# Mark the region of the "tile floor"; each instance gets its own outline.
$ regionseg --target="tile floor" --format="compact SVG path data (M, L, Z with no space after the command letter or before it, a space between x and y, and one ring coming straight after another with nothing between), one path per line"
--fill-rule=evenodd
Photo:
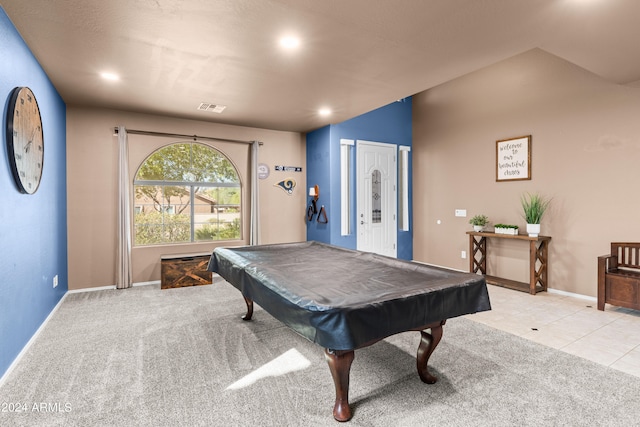
M526 293L488 284L492 310L468 316L470 319L548 346L610 367L635 376L640 377L640 311L606 305L605 311L599 311L595 300L583 299L552 292L542 292L533 296Z

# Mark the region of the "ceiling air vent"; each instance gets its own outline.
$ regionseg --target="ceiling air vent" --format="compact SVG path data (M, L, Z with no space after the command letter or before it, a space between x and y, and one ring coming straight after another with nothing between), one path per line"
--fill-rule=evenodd
M226 108L227 107L223 105L219 105L208 103L201 103L197 109L203 111L208 111L216 113L222 113Z

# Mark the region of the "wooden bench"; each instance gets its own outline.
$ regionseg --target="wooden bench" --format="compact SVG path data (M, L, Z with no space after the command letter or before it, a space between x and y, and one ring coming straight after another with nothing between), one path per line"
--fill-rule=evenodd
M199 253L197 254L174 254L161 256L161 289L165 289L192 286L212 284L212 274L207 268L210 257L210 253Z
M611 245L611 250L610 254L598 257L598 310L604 310L605 303L633 309L640 310L640 243L629 243L613 242Z

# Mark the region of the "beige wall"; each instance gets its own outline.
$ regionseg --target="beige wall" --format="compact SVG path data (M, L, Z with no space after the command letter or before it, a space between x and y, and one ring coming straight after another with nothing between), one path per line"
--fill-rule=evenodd
M461 250L468 250L469 217L482 213L488 215L492 223L516 224L524 228L519 199L524 192L537 192L553 198L551 208L542 221L542 234L551 236L549 288L596 297L597 256L608 253L610 241L640 241L640 198L637 193L640 182L640 87L614 85L584 70L541 50L536 49L413 96L414 126L413 164L414 178L414 259L463 270L468 270L468 260L461 258ZM532 134L532 179L527 181L495 182L496 140ZM528 281L528 246L519 242L490 240L489 274L503 275L515 280ZM454 217L454 209L467 209L467 218Z
M84 108L69 106L67 112L67 157L69 290L115 285L117 174L118 141L113 132L114 126L123 125L130 129L181 134L207 136L239 140L257 140L264 143L260 148L259 161L268 164L272 172L267 179L259 181L260 195L261 243L278 243L307 240L304 220L306 179L305 171L306 153L304 137L298 133L226 125L148 115L112 110ZM134 248L132 255L134 283L160 280L160 256L164 254L187 253L208 253L218 244L212 243ZM240 172L243 189L243 217L249 218L248 144L202 141L216 147L232 160ZM180 139L129 135L131 180L140 163L155 150ZM294 192L291 196L273 185L289 176L298 182ZM303 166L303 173L273 171L275 165ZM248 228L244 227L244 236L248 240Z

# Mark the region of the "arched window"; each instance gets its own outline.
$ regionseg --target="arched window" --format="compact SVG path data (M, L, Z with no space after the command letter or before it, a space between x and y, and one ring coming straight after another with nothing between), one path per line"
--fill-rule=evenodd
M137 171L134 181L135 202L134 207L134 245L145 245L179 243L219 240L241 240L241 186L237 170L227 157L217 150L209 146L195 143L175 143L159 149L146 158Z

